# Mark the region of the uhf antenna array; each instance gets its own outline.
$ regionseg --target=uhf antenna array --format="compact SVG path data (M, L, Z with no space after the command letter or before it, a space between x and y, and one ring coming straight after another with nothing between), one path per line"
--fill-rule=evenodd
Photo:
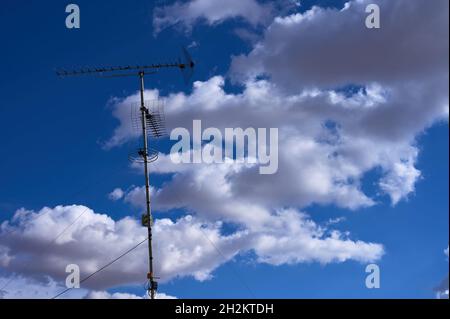
M145 101L146 111L144 119L146 123L148 138L158 139L167 136L165 125L164 106L164 100L160 99ZM140 110L140 104L135 103L131 105L131 123L133 128L137 135L141 135L142 131L142 113ZM140 147L135 151L131 152L129 155L129 160L135 163L144 164L144 150ZM158 150L148 147L147 152L147 161L148 163L156 161L158 157Z
M144 99L144 79L145 75L153 74L160 69L167 68L176 68L180 69L184 78L185 82L188 82L193 73L195 65L191 57L185 48L182 49L184 62L151 64L147 65L106 67L84 68L76 70L57 70L56 74L62 77L92 75L96 75L104 77L113 77L138 76L140 81L140 100L139 111L134 113L141 113L137 116L132 114L132 119L135 126L139 125L142 132L142 147L138 149L137 154L130 154L129 159L135 162L142 163L144 167L146 198L146 212L142 217L142 225L147 228L148 232L149 270L147 276L148 284L148 290L151 300L155 298L156 293L158 286L153 268L152 231L153 221L151 209L149 176L148 163L155 161L158 153L156 150L149 148L148 143L149 136L159 138L165 135L164 115L161 101L154 103L146 103Z

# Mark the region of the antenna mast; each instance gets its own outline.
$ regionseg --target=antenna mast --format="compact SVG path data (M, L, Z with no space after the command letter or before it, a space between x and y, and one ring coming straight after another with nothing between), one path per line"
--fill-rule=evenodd
M149 290L151 299L154 299L157 288L157 283L154 279L153 264L152 235L152 225L153 223L151 211L149 184L148 159L148 143L146 123L146 118L149 110L145 107L144 96L144 77L145 73L142 71L139 72L140 84L140 91L141 105L140 109L141 113L141 119L143 142L143 152L142 156L144 160L145 187L146 195L146 216L143 220L142 224L147 227L148 231L148 239L149 261L149 272L147 278L149 281Z
M183 48L184 62L145 65L141 66L125 66L111 67L89 68L74 70L60 70L56 71L57 75L62 77L86 75L98 75L102 77L111 77L138 76L140 80L140 116L142 132L142 137L143 146L138 152L139 157L130 157L131 160L143 163L144 167L146 199L146 212L142 217L142 225L147 228L148 232L149 270L147 277L149 284L147 290L151 299L155 299L158 286L154 273L153 262L152 235L153 218L152 217L150 195L150 188L148 163L152 162L157 159L157 153L148 148L148 130L150 129L154 136L160 137L163 124L160 119L156 116L146 107L144 97L144 76L150 74L154 74L155 71L145 71L150 69L155 70L163 68L179 68L182 72L185 82L188 82L193 73L194 63L186 49ZM133 73L124 73L131 71Z

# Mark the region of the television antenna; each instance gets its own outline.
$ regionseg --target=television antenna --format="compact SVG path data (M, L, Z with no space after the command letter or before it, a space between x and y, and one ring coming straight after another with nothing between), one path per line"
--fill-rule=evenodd
M156 160L158 152L148 147L148 142L149 134L157 138L163 136L165 132L164 127L164 116L159 104L150 105L144 101L144 76L152 74L161 69L170 68L178 68L182 73L185 83L189 81L193 73L195 64L190 55L185 48L182 48L183 57L183 61L168 63L161 63L145 65L85 68L74 70L69 70L61 69L56 71L56 74L61 77L92 75L111 78L116 77L138 76L140 85L140 105L139 109L140 115L132 117L139 120L142 133L142 147L138 150L137 154L130 154L129 159L135 162L142 163L144 167L146 199L146 211L141 220L142 226L147 227L148 233L149 271L147 275L148 285L147 290L151 299L155 299L156 293L158 286L154 272L153 263L152 236L152 231L153 221L151 209L150 194L149 173L148 164Z

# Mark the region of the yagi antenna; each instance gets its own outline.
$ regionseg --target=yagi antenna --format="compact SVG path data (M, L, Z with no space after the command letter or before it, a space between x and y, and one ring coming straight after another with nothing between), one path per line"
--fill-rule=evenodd
M186 83L189 81L193 74L195 64L187 50L183 46L182 49L183 59L172 63L159 63L144 65L131 65L107 67L89 67L72 70L60 69L56 70L56 74L61 77L66 77L88 75L97 75L105 77L110 77L133 76L143 73L144 75L156 73L158 70L166 68L179 68Z
M144 167L146 196L146 212L142 217L142 226L146 227L148 231L149 271L147 275L148 285L147 289L151 299L155 299L158 284L155 277L153 267L152 232L153 221L150 202L150 192L148 164L156 160L158 156L158 152L148 146L149 135L155 138L165 137L165 125L163 109L160 99L153 103L144 101L144 76L156 73L158 70L166 68L177 68L181 71L184 81L187 83L193 75L195 64L187 50L183 46L182 50L183 58L175 63L160 63L145 65L106 67L84 68L76 70L57 70L56 74L61 77L66 77L88 75L96 75L102 77L119 77L138 76L140 80L140 104L132 110L132 120L135 127L139 126L142 133L142 147L128 156L132 162L142 163Z

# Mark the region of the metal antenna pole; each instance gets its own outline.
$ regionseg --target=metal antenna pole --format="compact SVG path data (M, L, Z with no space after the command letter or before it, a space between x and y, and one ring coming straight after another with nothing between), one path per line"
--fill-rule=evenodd
M153 223L151 211L149 183L148 160L148 141L146 123L146 117L148 113L148 110L145 105L144 94L144 77L145 73L142 71L139 73L140 81L141 115L141 119L143 138L143 147L142 154L144 161L145 184L146 196L146 224L148 231L149 264L149 272L147 276L150 282L149 289L151 299L155 299L155 295L157 287L157 283L154 279L153 266L152 236L152 223Z
M153 224L150 200L150 192L148 163L156 160L158 154L149 154L147 125L149 125L150 133L157 137L162 136L162 127L161 120L155 112L152 113L145 105L144 96L144 76L153 73L158 70L168 68L179 68L187 84L193 73L195 64L190 55L185 48L181 48L184 58L183 62L151 64L146 65L105 67L85 68L74 70L67 70L61 69L55 72L58 76L63 77L90 75L96 75L102 77L125 77L138 75L140 79L140 93L141 103L140 107L142 131L143 135L143 148L139 150L138 157L132 157L132 160L140 163L144 163L146 198L146 213L142 215L142 225L148 229L149 267L149 272L147 276L149 283L148 291L151 299L155 299L155 295L158 287L157 279L154 275L153 270L152 229Z

